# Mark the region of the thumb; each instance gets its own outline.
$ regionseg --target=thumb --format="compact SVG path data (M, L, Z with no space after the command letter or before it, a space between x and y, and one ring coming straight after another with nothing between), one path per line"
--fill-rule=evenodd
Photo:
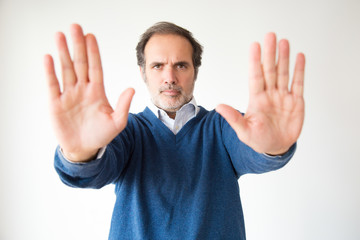
M247 127L246 126L246 121L240 112L236 110L230 106L223 104L221 104L217 106L215 110L223 117L225 118L225 119L234 130L236 133L239 139L243 139L245 135Z
M133 97L135 93L135 91L133 88L129 88L124 91L121 94L118 99L118 101L114 112L113 113L113 119L117 128L121 131L124 129L127 123L127 120L131 102Z

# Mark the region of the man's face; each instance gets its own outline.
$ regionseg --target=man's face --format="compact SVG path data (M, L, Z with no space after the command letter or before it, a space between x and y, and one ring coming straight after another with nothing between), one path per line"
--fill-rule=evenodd
M193 50L189 41L185 38L181 36L168 34L162 35L154 34L147 43L144 50L145 58L145 76L143 76L149 90L153 103L158 107L168 112L175 112L192 99L195 79L194 67L192 60L192 54Z

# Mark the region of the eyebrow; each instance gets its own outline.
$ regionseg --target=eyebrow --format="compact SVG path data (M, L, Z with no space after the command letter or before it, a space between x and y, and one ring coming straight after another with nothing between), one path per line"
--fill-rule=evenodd
M156 61L154 62L152 62L148 65L153 66L158 65L162 65L165 63Z
M175 65L183 65L188 66L191 64L189 62L185 61L178 61L180 62L176 62Z
M174 65L183 65L187 66L191 65L189 62L185 61L177 61L179 62L175 62ZM164 65L164 62L158 61L153 61L155 62L152 62L148 65L152 66L159 65Z

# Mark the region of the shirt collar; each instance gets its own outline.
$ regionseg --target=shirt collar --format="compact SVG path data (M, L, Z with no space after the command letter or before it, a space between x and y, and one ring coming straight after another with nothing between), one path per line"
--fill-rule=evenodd
M196 116L200 110L199 106L198 106L194 97L193 97L190 102L187 103L182 106L177 112L185 110L188 111L192 111L194 117L195 116ZM148 105L148 106L150 110L154 113L157 118L160 118L161 113L164 113L165 111L159 108L152 102ZM186 107L190 105L190 106L192 105L194 107Z

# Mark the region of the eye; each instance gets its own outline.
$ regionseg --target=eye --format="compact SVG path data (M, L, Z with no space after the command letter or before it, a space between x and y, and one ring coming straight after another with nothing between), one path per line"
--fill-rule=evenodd
M186 64L179 63L178 65L177 63L177 68L180 69L186 69L187 68Z
M159 62L155 62L150 65L151 67L152 68L150 69L159 70L163 67L163 64Z

